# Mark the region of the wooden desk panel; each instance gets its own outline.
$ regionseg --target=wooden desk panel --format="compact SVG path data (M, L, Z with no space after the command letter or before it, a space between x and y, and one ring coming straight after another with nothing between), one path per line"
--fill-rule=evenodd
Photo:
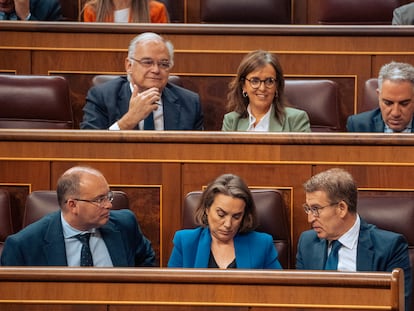
M157 307L161 310L165 306L179 310L182 306L197 310L197 307L207 306L219 311L223 307L249 308L254 307L272 310L279 308L371 310L404 310L403 272L397 268L391 273L351 273L308 271L232 270L192 269L127 269L43 268L2 268L0 270L0 304L21 305L23 311L25 304L44 304L43 310L52 310L57 305L107 305L109 310L121 310L112 306L131 305Z

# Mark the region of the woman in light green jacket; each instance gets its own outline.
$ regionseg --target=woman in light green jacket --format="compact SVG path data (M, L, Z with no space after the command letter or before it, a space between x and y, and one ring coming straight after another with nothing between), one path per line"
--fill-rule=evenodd
M224 116L222 128L223 131L250 131L285 132L311 132L310 128L309 117L305 111L293 108L287 107L284 94L284 86L285 82L282 69L276 55L262 50L258 50L248 53L241 62L237 71L237 75L230 84L230 90L228 94L228 110L231 111Z

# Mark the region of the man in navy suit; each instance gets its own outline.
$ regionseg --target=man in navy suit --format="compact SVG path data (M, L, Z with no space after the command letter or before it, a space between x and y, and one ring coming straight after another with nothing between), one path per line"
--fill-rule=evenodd
M198 94L168 82L169 73L174 63L173 58L174 50L171 42L154 33L143 33L132 40L129 47L128 55L125 61L125 66L127 77L121 77L91 88L87 95L83 119L80 125L80 129L141 130L203 130L203 115Z
M405 284L405 302L406 310L409 310L411 305L412 277L407 243L405 238L400 234L379 229L374 225L366 223L357 213L357 187L351 175L343 169L333 168L313 176L304 184L306 199L304 206L305 211L312 229L302 233L299 239L296 260L296 268L304 270L321 270L328 269L326 265L328 254L331 250L331 245L339 243L340 247L337 256L337 262L335 267L330 266L329 270L352 271L386 271L390 272L395 268L400 268L404 270Z
M89 167L73 167L64 173L58 181L57 190L58 202L62 210L47 215L13 235L7 237L1 258L1 266L83 266L81 259L83 245L78 236L86 234L89 238L88 246L92 257L88 265L103 267L118 267L153 266L155 261L155 255L150 243L142 233L134 214L128 209L111 211L113 196L103 175L98 171Z
M59 0L0 0L0 20L26 20L53 21L57 21L62 20L62 11L61 6Z
M378 81L378 88L377 90L379 103L379 107L373 110L350 116L347 121L347 128L348 132L361 132L410 133L414 132L414 68L411 64L396 62L393 62L383 65L379 72Z

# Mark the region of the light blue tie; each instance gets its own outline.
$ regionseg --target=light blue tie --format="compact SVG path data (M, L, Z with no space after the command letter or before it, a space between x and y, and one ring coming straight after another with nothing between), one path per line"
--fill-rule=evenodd
M325 270L337 270L338 264L338 254L339 250L342 245L338 240L335 240L331 241L331 252L330 252L325 265Z

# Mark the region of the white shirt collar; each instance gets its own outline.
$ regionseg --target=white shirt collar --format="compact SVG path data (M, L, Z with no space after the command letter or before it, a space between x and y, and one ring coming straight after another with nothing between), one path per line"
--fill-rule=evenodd
M251 112L251 110L250 103L247 108L247 109L249 116L249 125L247 131L269 131L269 127L271 111L272 111L271 106L269 109L255 127L254 124L256 121L256 119Z

